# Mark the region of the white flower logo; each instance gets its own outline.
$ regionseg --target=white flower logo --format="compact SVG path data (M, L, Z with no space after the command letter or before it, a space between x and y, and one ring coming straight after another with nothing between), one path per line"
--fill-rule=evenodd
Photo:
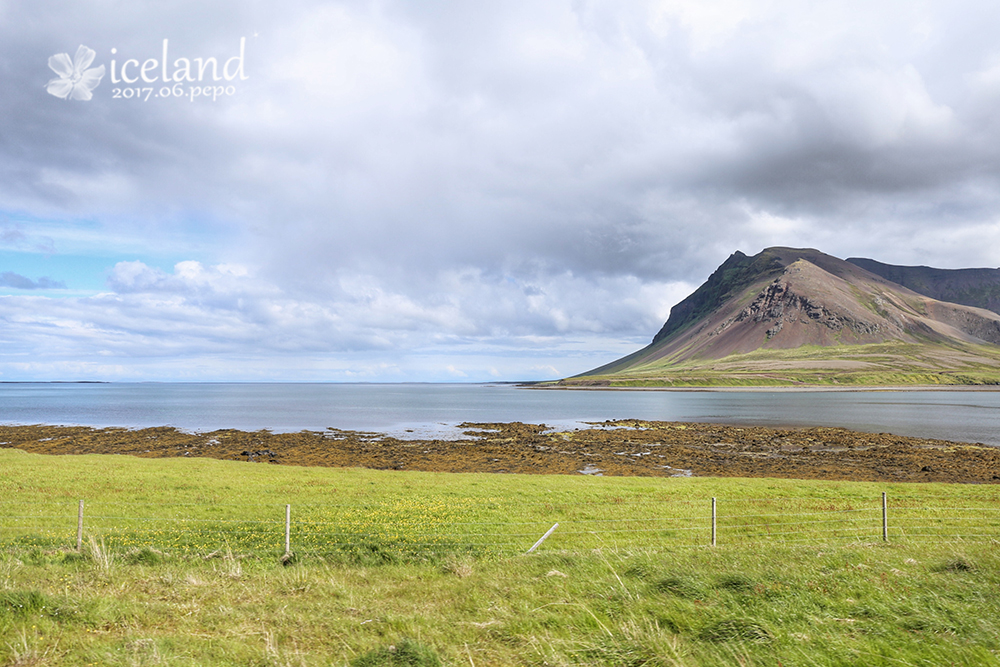
M105 69L104 65L94 68L87 69L94 59L97 52L81 44L72 61L67 53L62 53L51 56L48 60L49 67L59 76L49 81L46 87L48 93L60 98L86 101L92 99L92 91L97 87L104 75Z

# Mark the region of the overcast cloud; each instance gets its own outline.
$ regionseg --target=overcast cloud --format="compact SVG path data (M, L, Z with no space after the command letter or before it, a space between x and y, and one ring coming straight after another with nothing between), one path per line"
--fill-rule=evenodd
M366 1L274 3L261 0L149 3L86 0L0 0L0 375L0 380L512 380L567 376L605 363L647 343L679 301L735 250L753 254L770 245L810 246L838 256L950 268L1000 265L1000 5L991 2L513 1L501 3ZM75 53L81 44L96 51L89 68L106 67L91 100L61 99L48 93L50 55ZM169 96L161 96L163 39L167 39L171 79L181 60L217 58L222 81L170 81ZM137 77L147 59L150 82L122 83L121 76ZM191 89L209 83L224 90L191 99Z

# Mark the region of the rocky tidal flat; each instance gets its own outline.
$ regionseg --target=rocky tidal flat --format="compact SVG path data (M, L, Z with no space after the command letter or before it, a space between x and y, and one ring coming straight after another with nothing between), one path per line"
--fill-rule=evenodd
M462 423L464 438L457 440L404 440L382 434L334 429L281 433L229 430L193 434L168 427L137 429L37 425L0 427L0 447L50 455L115 454L149 458L204 457L266 465L345 467L411 471L677 477L682 476L755 477L900 482L1000 483L1000 447L851 431L843 428L779 428L692 423L621 420L598 423L570 431L553 431L543 424L505 423Z

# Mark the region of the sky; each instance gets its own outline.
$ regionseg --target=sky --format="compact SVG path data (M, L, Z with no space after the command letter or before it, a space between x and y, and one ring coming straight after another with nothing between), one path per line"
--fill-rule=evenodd
M0 381L174 381L469 382L550 379L581 373L645 346L677 304L736 249L750 255L773 245L816 248L833 255L945 268L1000 267L1000 4L986 1L532 0L479 3L426 0L266 1L0 0Z

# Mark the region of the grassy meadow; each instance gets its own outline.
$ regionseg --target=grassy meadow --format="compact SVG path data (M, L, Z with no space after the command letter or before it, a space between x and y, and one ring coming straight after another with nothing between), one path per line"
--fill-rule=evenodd
M44 456L0 449L0 665L1000 665L1000 485L878 484L760 479L475 475L292 467L202 459L138 459L121 456ZM882 541L881 492L889 496L889 541ZM84 499L83 550L76 552L78 500ZM286 503L291 506L291 556L284 553ZM711 546L711 498L717 498L717 545ZM524 553L556 522L560 527L531 555Z

